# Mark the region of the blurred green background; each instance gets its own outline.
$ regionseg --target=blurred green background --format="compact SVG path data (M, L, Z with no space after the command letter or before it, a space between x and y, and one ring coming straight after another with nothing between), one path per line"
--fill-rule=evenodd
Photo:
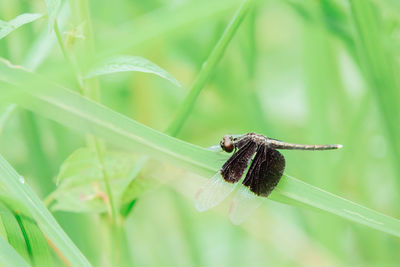
M287 164L286 173L317 187L393 217L399 217L400 153L399 78L400 6L396 1L326 0L312 1L257 1L247 14L200 95L177 138L206 148L219 142L223 135L254 132L289 142L311 144L340 143L344 145L343 150L327 152L283 151ZM231 225L227 216L229 200L210 211L198 214L193 205L194 195L205 178L160 161L149 159L138 178L153 180L142 189L129 215L124 221L125 255L131 258L115 264L111 251L117 247L109 234L107 215L90 211L82 212L54 211L55 217L82 252L94 266L134 265L139 266L396 266L400 260L400 243L398 238L348 221L326 212L268 201L240 226ZM76 59L78 66L85 68L91 63L83 51L88 39L87 27L92 29L93 59L118 54L141 56L160 66L180 82L182 88L149 73L127 72L101 76L97 81L100 94L98 101L112 109L163 133L172 121L199 72L239 6L241 1L148 0L88 1L89 21L83 19L79 1L61 1L63 8L57 18L66 47ZM1 122L0 152L44 200L56 187L56 178L64 161L76 150L88 143L88 137L32 112L16 106ZM16 30L0 40L0 56L18 65L30 65L36 72L64 86L77 91L76 81L57 43L36 51L47 55L36 67L30 51L40 36L55 36L54 30L43 17ZM0 20L8 21L23 13L46 13L46 1L0 0ZM138 150L131 155L134 163L143 154Z

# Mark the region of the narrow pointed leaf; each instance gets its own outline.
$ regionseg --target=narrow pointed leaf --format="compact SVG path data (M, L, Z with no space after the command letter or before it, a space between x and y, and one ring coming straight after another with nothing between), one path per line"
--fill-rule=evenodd
M13 19L7 22L0 20L0 39L4 38L6 36L13 31L17 29L23 25L28 23L34 21L43 16L42 14L32 13L26 13L20 15Z
M121 72L126 72L133 71L138 72L151 73L168 80L177 86L181 86L179 82L171 75L166 71L157 65L150 61L142 57L125 55L121 55L119 56L111 57L97 64L93 67L91 69L85 77L86 78L90 78L103 75Z
M87 260L66 234L49 211L48 211L39 198L32 190L29 185L25 183L24 179L18 174L2 156L0 156L0 181L5 187L12 197L19 201L27 209L28 209L32 216L38 224L43 232L54 244L59 250L73 266L91 266Z
M7 206L0 202L0 219L7 234L7 241L25 260L29 261L29 256L28 251L24 237L20 227L14 215Z

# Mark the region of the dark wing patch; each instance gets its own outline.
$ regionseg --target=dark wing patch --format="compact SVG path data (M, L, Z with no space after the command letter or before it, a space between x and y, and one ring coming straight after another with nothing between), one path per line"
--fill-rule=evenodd
M249 187L252 192L259 196L267 197L272 191L276 186L280 180L283 174L285 167L285 160L282 154L276 150L263 146L259 148L251 166L243 182L245 186Z
M264 160L265 162L265 146L259 146L259 147L250 167L247 173L245 178L242 183L246 186L250 187L251 184L256 182L259 180L260 172L261 165Z
M226 162L222 167L220 172L225 181L232 183L238 182L242 176L248 165L257 148L257 144L253 141L251 139L247 139L246 142L242 144L238 151L233 154Z
M245 136L241 137L241 138L237 140L235 147L235 148L240 150L242 147L246 145L249 141L254 141L248 136Z

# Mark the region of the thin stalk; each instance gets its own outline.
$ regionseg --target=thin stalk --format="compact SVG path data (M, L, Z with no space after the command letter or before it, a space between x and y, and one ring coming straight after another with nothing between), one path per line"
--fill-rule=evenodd
M76 63L73 58L65 47L56 21L55 19L54 24L54 30L60 47L65 59L71 67L78 84L81 94L90 97L90 93L93 89L96 93L93 95L99 95L98 87L94 87L90 83L85 85L81 77L79 69ZM93 141L96 155L97 156L104 181L109 201L110 207L110 214L114 225L117 225L117 220L116 205L113 197L109 179L104 163L103 156L100 150L99 141L98 139L93 137ZM89 13L87 9L87 2L82 0L80 7L81 10L83 10L82 15L86 19L87 23L85 24L90 25L89 20ZM86 41L90 44L86 44L85 48L92 56L93 45L92 41ZM92 32L90 26L87 26L87 33L88 37L87 40L91 40ZM93 87L91 90L85 90L85 87ZM45 202L50 205L51 198L50 198Z
M238 29L253 3L253 0L245 0L239 8L221 37L209 56L207 60L203 65L201 70L184 101L173 120L165 132L170 135L176 136L180 131L192 110L197 99L201 91L208 81L211 75L215 70L218 63L224 54L228 45L231 41L237 30Z
M113 196L109 178L106 170L102 153L100 149L100 139L93 137L89 137L93 141L95 149L100 165L109 201L112 224L108 229L113 244L111 257L113 261L110 265L119 265L121 256L126 249L126 243L123 243L124 239L123 238L124 228L122 223L119 223L121 218L118 212L117 206ZM71 0L72 5L75 9L76 13L80 20L84 21L86 37L84 44L83 51L88 57L90 62L93 60L95 48L94 49L93 33L89 9L88 0L83 0L79 1ZM97 102L100 102L100 94L99 85L97 79L93 78L83 82L83 95L88 97ZM124 262L126 266L131 266L130 258ZM84 65L84 62L79 62L83 65Z
M108 175L106 170L102 153L100 149L99 141L96 138L94 141L94 146L95 150L100 166L100 167L105 185L107 194L109 199L110 211L111 217L114 225L117 225L117 220L116 207L112 192Z
M57 41L59 45L63 55L65 59L71 67L72 70L78 86L80 93L83 94L84 92L83 87L83 82L77 65L75 61L73 61L67 50L64 45L57 22L58 21L54 20L54 29L56 36Z

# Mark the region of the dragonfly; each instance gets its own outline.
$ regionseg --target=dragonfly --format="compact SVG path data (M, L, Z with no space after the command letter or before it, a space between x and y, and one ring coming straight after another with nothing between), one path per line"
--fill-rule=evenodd
M210 209L216 206L231 194L235 189L238 184L242 185L237 191L231 203L229 210L229 217L232 223L237 225L241 223L262 204L263 200L267 198L279 182L282 176L286 165L284 156L277 150L330 150L342 148L341 144L315 145L309 145L288 143L251 132L243 135L225 135L222 139L219 146L210 147L213 150L222 150L228 153L233 153L217 173L210 178L197 192L195 198L195 206L198 211L202 212ZM248 167L248 171L244 177L244 173Z

